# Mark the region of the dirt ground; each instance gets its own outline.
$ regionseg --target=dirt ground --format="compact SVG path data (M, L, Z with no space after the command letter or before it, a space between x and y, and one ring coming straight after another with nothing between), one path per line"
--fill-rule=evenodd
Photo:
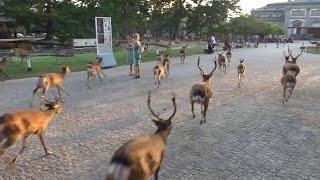
M287 46L278 48L272 43L267 47L235 49L226 76L217 69L211 81L214 95L207 113L207 123L200 126L200 107L196 106L196 118L192 119L191 108L189 102L189 92L193 84L202 80L196 65L198 55L186 57L185 64L180 64L180 59L173 59L170 76L164 79L160 88L155 88L152 70L156 62L143 63L141 78L136 80L129 77L128 67L124 66L103 70L107 76L101 83L97 77L92 83L92 91L86 85L86 72L71 73L64 82L65 89L70 92L71 96L63 95L65 102L63 106L65 111L50 122L45 134L47 146L55 153L47 157L37 136L31 136L29 145L11 173L5 170L6 164L0 158L0 179L75 179L79 180L96 179L104 179L108 163L115 150L128 140L141 135L154 133L156 129L151 120L152 116L147 107L147 99L148 91L152 91L152 105L161 117L168 117L173 109L171 101L172 91L176 96L178 109L173 121L173 129L168 139L167 149L160 171L160 179L186 180L193 179L320 179L320 82L320 55L304 54L297 60L301 71L297 78L297 84L289 103L282 104L281 70L284 60L282 52ZM28 109L36 78L23 79L0 82L0 114L20 109ZM236 69L240 58L244 58L248 70L241 89L237 87L237 78ZM213 68L213 55L201 54L201 64L207 73ZM21 145L20 141L9 149L11 157L16 154ZM299 51L300 42L289 46L296 55Z

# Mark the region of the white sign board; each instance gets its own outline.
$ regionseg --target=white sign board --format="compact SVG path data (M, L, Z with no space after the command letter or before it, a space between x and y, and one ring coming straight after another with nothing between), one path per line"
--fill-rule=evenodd
M76 47L96 47L96 39L74 39L73 42L73 46Z
M104 64L103 63L102 67L110 67L115 66L117 65L113 54L112 43L112 34L111 17L96 17L95 19L96 31L96 35L97 55L103 58Z

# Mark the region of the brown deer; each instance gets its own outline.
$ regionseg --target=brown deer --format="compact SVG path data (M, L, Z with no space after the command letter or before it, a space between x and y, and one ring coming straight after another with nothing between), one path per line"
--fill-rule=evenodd
M166 54L164 59L163 57L163 62L167 63L166 64L166 66L165 73L166 71L166 76L169 76L169 73L171 62L169 58L169 54L167 54Z
M31 51L21 48L12 48L10 52L15 54L15 56L17 56L21 58L21 60L19 64L21 64L25 58L26 61L29 56L30 56L31 52Z
M70 94L63 88L62 84L67 74L71 73L69 66L62 65L59 67L63 70L62 71L61 73L49 73L41 75L38 80L36 88L33 91L33 93L31 107L33 102L35 94L38 90L42 88L43 89L41 98L42 97L43 98L51 86L53 86L57 87L60 98L62 101L63 102L62 98L61 97L61 90L63 90L69 96Z
M285 75L288 67L289 66L293 63L290 61L290 56L292 52L289 48L289 45L288 47L288 57L285 52L284 50L283 52L285 59L285 63L282 69L282 75Z
M161 81L164 76L165 73L167 77L168 76L167 67L168 63L167 65L167 61L162 61L162 62L157 64L154 68L153 70L154 74L155 82L155 87L156 85L158 89L161 83Z
M301 54L302 56L303 50L301 50L301 53L295 57L292 56L292 52L290 55L290 56L292 60L291 66L290 64L287 68L287 70L292 72L293 70L295 77L300 73L300 69L298 65L297 64L297 60L299 56L300 58Z
M223 55L224 51L221 53L220 54L217 50L218 56L218 66L220 70L220 73L222 69L226 75L226 73L227 64L226 57Z
M105 78L106 76L103 71L101 67L101 66L103 63L103 58L99 57L97 62L90 64L88 64L87 69L87 81L89 89L91 89L90 82L89 84L90 80L94 80L93 79L97 74L100 80L101 82L102 80L100 75L100 71L102 73Z
M245 64L243 63L244 61L244 59L240 59L240 63L237 68L238 72L238 78L239 88L241 88L241 83L242 79L246 76L245 75L247 68Z
M28 110L20 110L3 114L0 118L0 143L5 140L3 144L0 149L0 154L9 165L9 167L13 167L25 149L28 145L28 137L32 134L37 134L39 137L42 145L45 151L46 155L49 155L53 153L46 147L44 140L44 133L47 127L50 120L52 120L55 115L63 112L61 105L61 99L56 98L56 102L52 102L44 99L40 102L45 105L48 109L44 110L38 110L34 109ZM11 162L7 149L21 139L22 137L22 148L15 157ZM45 100L48 103L44 103Z
M206 123L206 112L208 108L209 104L209 102L213 94L212 90L211 89L210 80L213 74L217 67L217 63L215 59L214 62L215 66L214 68L209 74L205 74L200 63L200 57L199 55L197 65L200 71L200 73L203 79L203 81L195 84L192 87L190 94L191 109L193 116L193 118L195 118L194 107L194 103L198 103L201 105L201 114L203 115L203 119L200 121L200 125L204 123ZM204 110L202 107L202 106L204 106Z
M5 70L5 66L12 61L11 60L11 59L7 57L3 57L2 61L0 63L0 73L7 77L9 76L4 72Z
M180 54L181 64L185 64L184 63L186 56L186 52L187 54L186 49L188 46L188 42L187 40L187 44L184 46L181 45L182 49L180 49Z
M232 52L231 54L231 49L230 47L227 53L226 52L226 57L228 61L228 66L231 61Z
M172 114L167 120L164 120L157 115L151 108L150 101L150 93L149 91L148 102L148 107L152 114L156 119L152 119L152 120L158 128L155 133L151 135L147 135L135 138L127 142L118 149L114 154L111 159L107 173L106 180L148 180L153 174L155 180L158 180L158 174L160 170L161 163L164 157L167 140L172 128L172 122L171 120L174 116L176 112L176 103L174 95L172 99L174 110Z
M297 82L296 77L294 75L290 74L286 74L281 78L281 82L283 89L283 99L282 103L284 103L285 99L287 102L288 100L292 94L294 88ZM286 99L286 92L288 88L289 93L290 93L288 97Z

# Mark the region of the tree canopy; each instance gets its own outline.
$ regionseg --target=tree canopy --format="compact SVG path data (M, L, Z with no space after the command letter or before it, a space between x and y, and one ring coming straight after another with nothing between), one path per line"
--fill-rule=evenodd
M94 17L99 16L111 16L112 22L114 37L124 38L128 35L134 32L138 32L142 34L149 32L155 37L160 37L166 34L170 37L176 37L183 29L188 34L193 33L204 37L216 31L223 33L228 32L250 34L254 30L260 29L258 33L267 33L268 29L277 30L282 33L282 29L277 27L272 24L265 23L259 28L254 28L250 29L254 23L262 23L251 19L253 17L242 16L232 19L227 24L226 22L230 13L239 13L240 9L236 4L241 0L141 0L52 0L5 0L5 15L16 19L16 27L23 27L26 32L30 32L34 29L40 29L48 34L45 38L50 39L55 36L62 40L66 40L74 38L82 38L95 37Z

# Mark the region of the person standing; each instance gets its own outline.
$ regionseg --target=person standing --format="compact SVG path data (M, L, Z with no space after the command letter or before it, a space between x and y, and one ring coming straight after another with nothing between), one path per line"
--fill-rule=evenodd
M141 59L141 55L143 51L141 46L140 37L138 33L134 33L133 36L133 58L134 72L134 76L132 77L136 78L140 78L140 69Z
M213 34L211 37L211 45L212 49L215 49L215 46L217 43L215 38Z
M133 57L133 42L131 38L129 36L128 41L129 39L128 48L128 57L127 62L129 66L129 72L130 70L129 76L132 76L133 75L132 71Z

